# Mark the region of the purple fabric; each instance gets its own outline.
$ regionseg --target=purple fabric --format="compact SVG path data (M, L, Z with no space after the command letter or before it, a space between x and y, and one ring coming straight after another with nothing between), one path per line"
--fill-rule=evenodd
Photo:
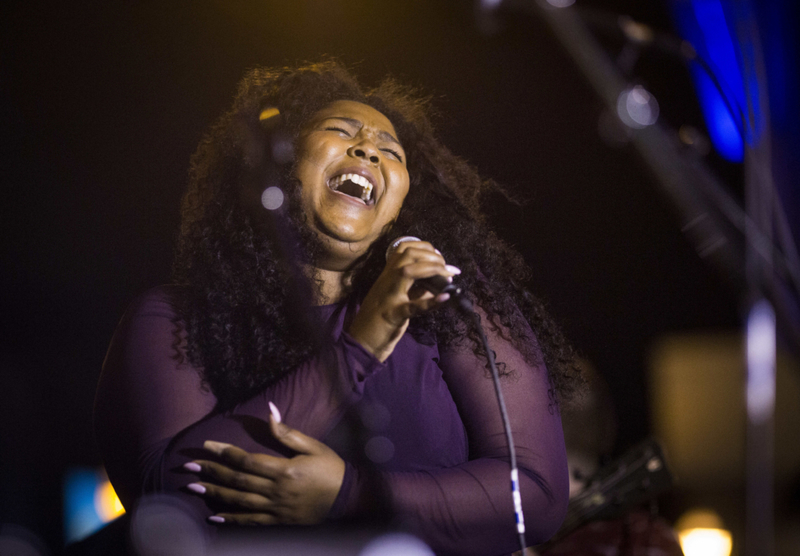
M333 339L329 350L298 367L284 379L228 412L214 412L215 396L203 387L196 368L180 360L185 339L179 333L179 319L170 301L170 287L155 288L135 301L123 318L109 348L98 389L95 412L96 433L110 479L126 506L146 492L172 492L189 501L203 517L215 512L199 497L181 488L199 478L182 470L182 464L200 456L204 440L224 441L253 452L287 455L270 437L267 424L270 400L278 406L287 424L328 444L348 461L343 486L331 511L331 518L357 515L369 485L364 470L350 459L344 416L351 409L366 417L368 449L391 496L392 510L415 519L419 535L439 553L488 555L509 553L517 549L506 441L492 383L482 360L475 357L469 345L440 351L436 345L423 345L406 333L386 362L382 364L342 330L347 310L330 306L316 308L329 322ZM545 368L529 366L500 330L485 325L490 344L511 374L501 380L516 446L529 545L543 542L557 530L566 512L568 493L567 467L560 418L550 402Z

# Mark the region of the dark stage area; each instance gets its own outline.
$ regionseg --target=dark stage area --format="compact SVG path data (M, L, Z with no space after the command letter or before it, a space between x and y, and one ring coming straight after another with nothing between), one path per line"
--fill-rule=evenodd
M438 115L434 122L445 145L525 201L520 207L498 197L486 200L492 228L522 253L534 272L530 290L544 300L574 346L608 384L617 415L616 455L662 429L653 414L660 394L651 370L665 360L665 338L731 340L735 352L745 310L735 277L704 259L682 230L678 210L664 194L653 172L629 143L601 137L604 106L544 19L512 7L481 16L476 3L463 0L353 1L206 0L161 2L5 2L0 10L0 109L3 127L0 218L0 327L0 523L25 526L57 554L64 545L63 481L71 469L101 466L92 431L92 404L103 359L116 324L134 296L168 281L190 157L205 131L229 105L245 69L337 57L370 86L389 74L430 94ZM662 51L644 49L631 74L659 99L661 124L673 131L687 125L706 133L700 106L686 62ZM734 531L734 554L744 554L740 534L743 522L741 472L726 482L698 491L693 478L663 500L662 512L671 522L692 505L714 506ZM798 98L790 96L773 145L784 165L775 168L790 221L800 215L797 184ZM667 1L579 0L578 4L613 14L626 14L668 35L678 34ZM793 448L781 461L775 520L797 524L800 514L800 459ZM703 160L737 200L743 198L744 165L728 162L712 151ZM783 340L790 393L797 382L797 345ZM600 41L612 57L619 55L622 39L600 33ZM782 426L794 426L799 399L791 399ZM791 71L776 86L797 94L796 76ZM729 368L734 385L742 381L743 368Z

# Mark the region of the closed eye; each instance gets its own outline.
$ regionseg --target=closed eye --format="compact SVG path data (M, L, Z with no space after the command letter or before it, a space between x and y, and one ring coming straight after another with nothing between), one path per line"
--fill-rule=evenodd
M386 152L392 155L401 162L403 162L403 159L401 155L396 151L392 149L386 148L382 148L384 149L380 149L384 152Z
M346 136L350 137L351 135L348 131L342 128L334 126L329 126L325 128L325 130L334 131L345 134Z

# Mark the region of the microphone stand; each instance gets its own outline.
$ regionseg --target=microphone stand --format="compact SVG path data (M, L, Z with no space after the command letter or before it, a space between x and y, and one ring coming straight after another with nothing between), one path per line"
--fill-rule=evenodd
M739 48L743 59L743 73L758 83L758 106L753 106L754 98L749 95L746 114L740 123L745 146L745 210L741 208L725 187L696 153L688 152L666 128L657 122L629 131L631 143L645 161L676 208L681 222L681 229L694 245L700 257L714 263L733 282L746 308L747 377L745 397L747 410L746 447L746 556L774 554L773 478L774 474L774 421L776 338L776 321L794 349L800 349L800 258L772 179L766 99L766 77L756 23L748 12L747 0L732 0L736 9ZM619 97L631 88L627 79L592 35L575 7L556 8L543 0L481 0L485 16L498 7L526 11L546 21L561 44L610 111L617 115ZM703 65L690 44L679 43L682 55ZM766 119L755 135L755 113ZM773 239L773 228L779 237Z

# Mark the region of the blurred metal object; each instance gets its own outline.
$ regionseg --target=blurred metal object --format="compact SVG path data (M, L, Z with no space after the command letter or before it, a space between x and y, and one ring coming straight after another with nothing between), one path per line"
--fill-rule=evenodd
M744 209L694 150L683 147L687 140L678 133L671 133L657 122L657 109L650 105L651 96L630 85L628 75L638 57L636 50L615 64L589 31L577 8L555 9L551 0L508 0L502 3L503 8L520 9L543 17L606 106L630 128L628 136L678 210L682 230L694 244L700 257L712 260L739 291L740 298L749 306L746 343L763 356L776 341L776 320L796 349L800 347L800 257L773 181L766 72L757 23L750 0L731 0L729 7L734 20L728 26L737 30L736 42L744 82L752 85L745 88L747 106L730 112L745 141L745 205ZM768 363L768 357L747 359L747 493L746 556L774 554L773 484L773 403L766 403L775 386L775 366ZM614 24L632 45L658 45L687 59L697 60L713 81L715 73L697 56L697 49L685 46L680 40L657 40L651 29L624 16L613 18ZM722 97L726 96L718 80L714 81ZM607 24L612 18L602 17Z
M621 457L604 466L588 479L585 488L570 498L566 519L559 530L546 544L540 546L544 551L584 525L593 521L615 519L627 513L637 506L654 498L672 488L674 479L668 467L660 444L652 439L648 439L624 453Z

